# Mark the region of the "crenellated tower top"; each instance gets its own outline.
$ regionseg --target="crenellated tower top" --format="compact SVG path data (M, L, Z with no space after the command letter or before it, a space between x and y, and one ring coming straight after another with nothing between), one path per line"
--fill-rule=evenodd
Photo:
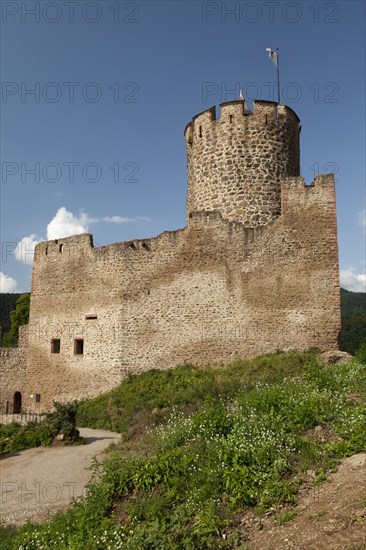
M241 222L250 227L266 224L281 213L281 179L285 177L298 176L300 172L299 136L300 132L299 118L291 108L269 101L254 101L254 109L252 113L243 98L238 100L220 104L220 117L216 119L216 109L213 107L195 116L185 129L188 179L187 219L192 212L202 210L206 211L219 210L225 219Z

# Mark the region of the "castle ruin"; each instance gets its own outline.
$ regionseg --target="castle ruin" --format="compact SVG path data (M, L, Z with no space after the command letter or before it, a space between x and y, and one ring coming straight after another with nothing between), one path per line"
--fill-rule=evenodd
M200 365L226 363L238 358L246 358L273 351L317 347L324 351L336 348L340 324L339 277L334 177L330 174L317 176L311 185L306 185L300 174L299 119L291 108L268 101L254 101L252 113L243 99L221 104L218 119L214 107L195 116L185 129L188 181L186 228L167 231L156 237L94 247L92 234L84 234L41 243L36 246L33 270L29 324L22 341L17 369L23 374L3 386L2 403L14 400L15 391L22 394L22 407L33 410L50 409L54 401L67 401L95 396L116 386L129 374L152 369L166 369L184 363ZM9 368L9 357L0 355L1 368L5 378L16 367Z

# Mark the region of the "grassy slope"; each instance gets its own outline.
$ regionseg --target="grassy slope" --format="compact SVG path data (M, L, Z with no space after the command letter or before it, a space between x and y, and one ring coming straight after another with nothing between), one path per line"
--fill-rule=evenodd
M152 549L237 548L246 538L237 519L246 507L257 507L258 513L283 505L286 513L278 517L282 520L296 515L296 496L303 472L310 468L316 470L315 484L320 482L337 457L347 456L364 449L366 445L366 364L358 363L320 367L314 354L279 353L222 367L198 369L187 366L163 372L151 372L132 377L112 392L81 404L78 418L91 426L113 427L122 431L125 441L120 449L110 455L104 465L104 472L99 480L89 486L88 497L43 526L27 526L14 533L7 533L0 548L23 548L28 550L43 547L103 549L109 547L129 550ZM320 425L326 437L319 438L314 428ZM161 424L147 435L145 430ZM149 445L143 445L148 436Z
M84 401L78 406L77 423L81 427L108 429L122 433L125 439L129 440L166 421L174 410L189 413L198 409L209 396L215 398L219 397L228 398L233 397L241 387L249 388L259 381L266 383L274 383L286 377L300 374L304 364L315 356L312 352L302 353L291 352L287 353L269 354L255 359L235 362L229 365L199 368L187 365L164 371L153 370L137 375L131 375L123 384L109 392L94 399Z

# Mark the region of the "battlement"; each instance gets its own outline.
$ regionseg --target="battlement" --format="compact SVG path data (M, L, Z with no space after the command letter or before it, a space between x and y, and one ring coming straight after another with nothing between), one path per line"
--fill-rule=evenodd
M88 233L76 235L68 237L38 243L35 249L35 265L43 265L52 264L56 261L64 262L67 261L78 261L78 259L85 259L88 255L92 261L97 253L100 256L113 252L122 256L134 255L139 251L143 253L149 252L153 252L161 242L165 246L170 243L176 243L178 234L184 230L182 229L171 231L165 231L157 236L148 238L123 241L102 246L94 246L93 235Z
M82 250L86 251L91 249L94 247L93 242L93 237L91 234L85 233L57 239L40 242L35 246L34 257L35 261L47 260L52 261L58 259L67 258L71 250L75 250L76 248L80 251Z
M314 204L320 211L321 207L329 212L333 210L335 215L335 187L334 174L318 174L310 185L307 185L303 177L289 177L281 181L281 213L283 214L292 209L298 210L304 207L308 207Z
M334 188L334 176L333 172L328 174L318 174L310 185L306 184L304 177L300 176L296 177L288 177L282 180L282 189L294 189L297 193L300 192L305 193L315 189L316 188L318 190L322 188Z
M88 233L38 243L35 250L34 267L40 269L49 267L59 269L59 265L65 266L65 262L72 262L77 263L88 259L91 263L101 259L115 257L120 261L124 259L128 262L134 259L145 261L147 257L155 253L157 257L172 248L177 247L185 241L186 237L187 227L175 230L167 230L156 236L148 238L117 242L101 246L94 246L93 235ZM246 228L239 222L226 220L219 211L197 211L190 213L190 230L193 231L208 228L214 229L215 227L221 232L243 232L247 235L251 234L250 228Z
M250 110L245 100L239 100L231 101L220 104L220 117L216 116L216 107L214 106L194 116L191 121L186 126L184 132L185 138L189 145L193 146L193 140L198 138L202 139L211 138L211 132L220 127L228 128L233 125L233 127L242 125L245 118L250 117L248 120L252 124L262 124L267 125L271 123L275 123L279 124L284 122L297 125L299 124L300 120L296 114L290 107L283 105L279 105L275 102L263 100L253 100L253 111Z

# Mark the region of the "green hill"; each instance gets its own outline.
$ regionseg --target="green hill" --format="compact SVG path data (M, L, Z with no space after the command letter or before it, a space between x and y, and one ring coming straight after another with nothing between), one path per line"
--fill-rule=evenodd
M348 291L342 288L341 289L341 308L342 316L349 317L366 317L366 293Z
M361 348L362 344L366 344L366 293L354 293L341 288L341 307L342 329L339 340L339 348L352 354L355 354L357 350Z
M59 513L47 523L39 525L28 524L16 531L2 529L3 548L34 550L41 548L74 548L139 550L143 548L176 550L197 548L204 550L246 548L247 532L241 520L246 510L251 509L259 516L271 513L280 525L297 515L296 505L298 490L306 483L316 486L327 478L327 472L335 466L338 459L364 450L366 443L366 365L356 361L350 364L321 365L315 352L304 353L278 353L219 367L195 368L187 365L166 371L152 371L131 377L110 393L79 404L79 423L89 426L113 427L124 433L121 445L111 449L103 465L95 463L94 480L88 487L86 497L74 502L68 511ZM315 477L308 478L307 471L313 471Z

